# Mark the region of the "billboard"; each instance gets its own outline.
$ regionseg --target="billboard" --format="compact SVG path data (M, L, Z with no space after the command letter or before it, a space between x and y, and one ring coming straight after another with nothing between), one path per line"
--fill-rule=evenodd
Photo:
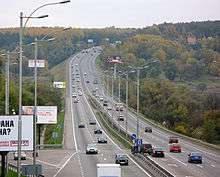
M57 122L57 106L37 106L37 121L36 119L37 124L56 124ZM32 115L34 114L33 107L34 106L22 106L22 114L27 115Z
M53 82L53 86L56 88L66 88L66 83L64 82Z
M36 60L36 67L41 68L45 67L45 60ZM35 60L28 60L28 67L33 67L31 68L35 67Z
M0 151L17 151L18 139L18 115L11 115L7 116L0 116ZM22 115L22 143L21 141L22 146L21 150L24 151L34 150L33 149L33 116L31 115Z

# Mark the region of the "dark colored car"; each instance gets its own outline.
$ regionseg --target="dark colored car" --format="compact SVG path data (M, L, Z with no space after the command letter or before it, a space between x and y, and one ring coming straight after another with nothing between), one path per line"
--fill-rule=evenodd
M152 152L152 156L155 157L165 157L164 151L163 148L159 147L154 147Z
M191 163L198 163L202 164L202 154L198 152L193 152L189 154L188 155L188 162Z
M89 122L90 125L96 125L96 121L94 119L90 119Z
M170 145L170 152L177 152L181 153L181 146L179 145L180 144L174 143Z
M80 124L79 122L78 128L85 128L85 125L82 121Z
M95 129L94 132L94 134L102 134L102 130L98 129Z
M88 80L86 80L86 83L90 83L90 81Z
M103 106L108 106L108 102L109 101L105 100L104 99Z
M106 144L107 143L107 139L104 137L98 137L98 143L102 144Z
M169 144L175 143L179 143L178 137L171 136L170 138L169 136Z
M151 155L153 151L152 145L149 143L143 143L140 148L141 152L143 153L147 153Z
M128 159L127 155L123 154L117 154L115 157L115 163L117 164L124 165L128 165Z
M95 79L93 82L93 84L98 84L98 80Z
M145 132L152 133L152 128L150 127L145 127Z
M147 154L151 155L153 151L152 145L149 143L143 143L140 147L136 146L132 146L131 151L131 153L134 153L132 154L137 153L149 153Z
M119 121L124 121L124 119L123 115L119 115L117 119Z

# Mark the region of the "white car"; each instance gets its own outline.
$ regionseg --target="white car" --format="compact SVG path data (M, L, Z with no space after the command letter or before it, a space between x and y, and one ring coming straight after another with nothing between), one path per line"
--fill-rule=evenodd
M111 110L113 109L109 106L108 105L107 110Z
M78 94L74 93L72 95L73 98L77 97L77 95Z
M81 96L84 94L80 91L78 91L78 95Z
M86 150L86 154L98 154L98 148L97 150L96 144L88 144Z
M99 99L101 101L103 101L104 99L101 95Z
M21 158L20 156L21 160L26 160L26 153L23 151L21 151ZM14 152L14 160L18 160L18 152L16 152L18 151Z

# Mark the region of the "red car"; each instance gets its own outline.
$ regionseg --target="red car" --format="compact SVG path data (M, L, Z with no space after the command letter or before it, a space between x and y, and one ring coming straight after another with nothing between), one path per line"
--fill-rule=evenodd
M170 152L177 152L181 153L181 146L178 144L171 144L170 147Z

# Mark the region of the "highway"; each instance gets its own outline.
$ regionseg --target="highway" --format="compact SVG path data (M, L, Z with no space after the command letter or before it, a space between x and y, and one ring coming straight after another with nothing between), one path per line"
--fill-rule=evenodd
M203 177L218 177L220 173L220 156L219 152L200 146L184 139L184 140L180 138L180 141L182 149L182 153L169 153L168 139L172 134L159 129L153 126L153 133L144 133L144 127L149 125L145 121L140 120L140 135L145 142L149 142L155 146L163 147L166 151L165 158L155 158L151 157L154 161L167 170L175 176L183 176L188 177L186 176ZM83 61L82 59L79 64L80 64L81 74L86 72L90 83L84 83L87 89L91 91L98 87L99 96L101 95L108 99L109 102L112 106L112 100L109 95L107 95L101 83L101 79L100 77L102 74L97 71L95 64L95 60L98 55L98 53L91 49L84 53ZM203 157L203 164L191 164L187 162L187 157L188 153L197 151L202 153ZM136 115L135 115L129 111L128 122L128 129L130 133L135 133L136 125ZM99 78L99 86L93 84L93 80L96 78ZM125 122L120 122L120 126L125 129ZM118 112L114 111L113 114L115 119ZM111 115L111 112L108 113ZM95 50L97 51L97 47Z
M97 144L97 140L98 136L94 134L94 129L100 126L97 121L97 125L89 125L89 119L93 118L93 119L97 120L88 102L83 89L81 89L83 94L82 96L78 96L79 100L79 103L74 103L73 99L71 99L70 107L72 114L72 120L74 139L75 148L79 158L78 157L79 162L78 163L80 167L81 177L97 177L96 170L96 163L115 163L115 155L119 153L128 153L123 149L122 149L109 138L107 134L104 134L108 142L107 144ZM71 94L76 91L74 91L71 86L73 85L78 88L82 88L82 82L76 82L75 76L76 74L76 65L82 61L89 59L84 54L80 53L74 57L78 59L72 59L69 69L70 69L70 74L69 81L70 85L69 90L70 91L68 97L71 98ZM122 177L132 177L137 176L142 177L151 176L145 171L137 164L130 159L129 160L129 166L122 166ZM86 146L91 143L96 143L98 148L98 155L86 155ZM79 122L83 122L85 124L85 128L78 128ZM71 175L66 175L69 176Z

